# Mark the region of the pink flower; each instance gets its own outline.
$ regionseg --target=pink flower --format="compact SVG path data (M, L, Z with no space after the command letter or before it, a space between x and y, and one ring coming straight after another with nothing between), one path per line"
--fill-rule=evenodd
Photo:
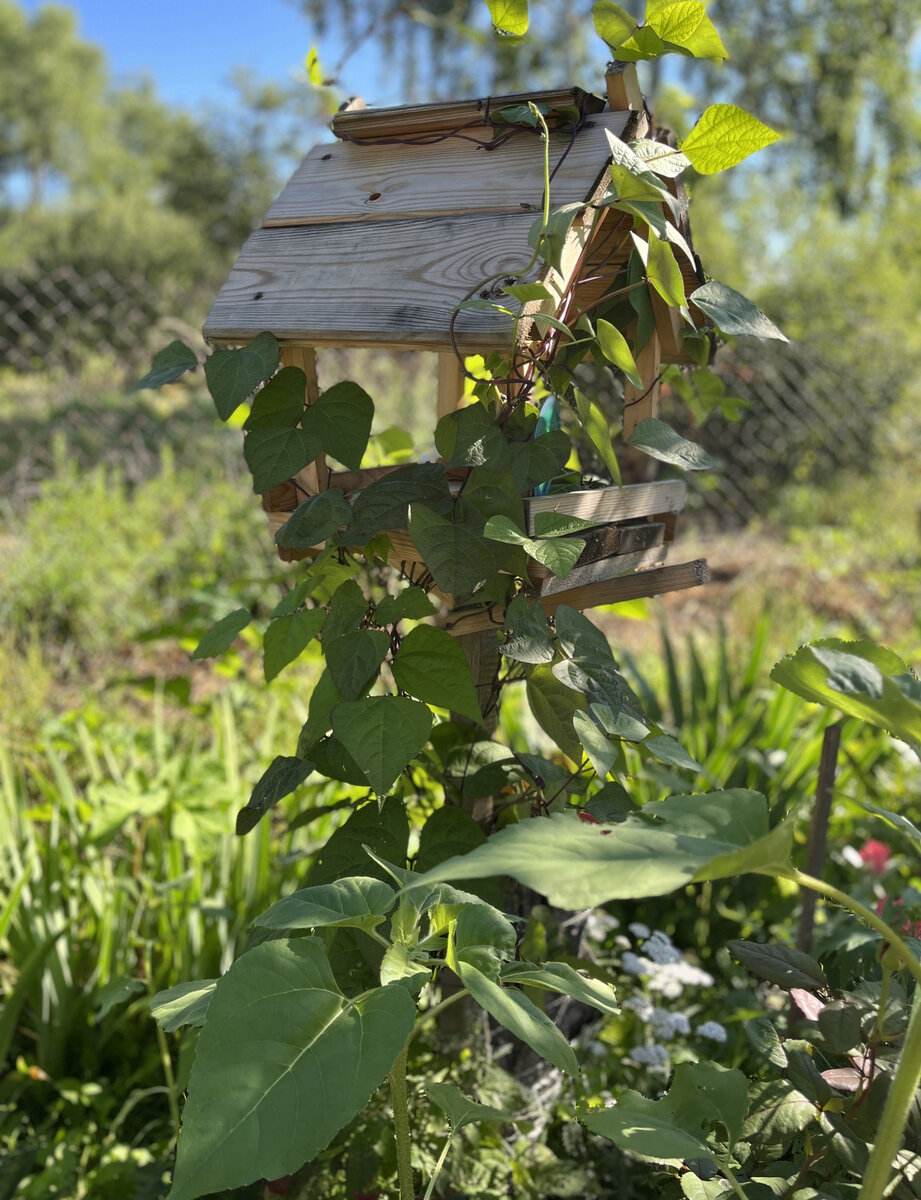
M880 875L885 872L891 853L889 846L875 839L869 839L859 851L859 855L865 866L875 873Z

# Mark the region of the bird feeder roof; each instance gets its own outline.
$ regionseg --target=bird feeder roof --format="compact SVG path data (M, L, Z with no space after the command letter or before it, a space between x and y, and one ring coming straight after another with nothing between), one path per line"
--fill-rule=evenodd
M366 346L474 353L508 350L514 319L488 307L454 311L459 303L478 296L479 285L501 287L506 273L511 283L541 280L560 298L576 278L595 272L627 238L602 239L600 252L584 253L592 221L577 220L567 236L559 273L540 261L520 277L533 255L528 236L543 206L544 147L534 130L496 119L497 110L534 101L548 115L552 207L589 202L603 192L611 153L609 135L625 140L645 134L645 112L613 110L600 98L575 88L469 101L340 112L331 127L338 140L313 147L243 247L205 322L204 335L214 343L240 343L268 329L284 344L315 346ZM524 310L555 314L553 300ZM527 339L530 321L524 321L518 335Z

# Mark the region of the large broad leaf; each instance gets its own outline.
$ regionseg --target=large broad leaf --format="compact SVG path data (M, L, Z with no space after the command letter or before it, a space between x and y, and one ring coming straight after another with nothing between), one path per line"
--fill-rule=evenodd
M647 169L665 178L675 178L681 175L690 164L689 160L679 151L664 143L648 139L640 139L630 144L633 150L643 161Z
M353 470L359 470L370 435L375 407L371 398L356 382L342 381L327 389L305 413L301 424L319 443L323 451Z
M784 988L828 988L828 982L824 970L811 956L792 947L738 940L727 942L727 949L744 966L753 973Z
M446 805L434 811L428 818L420 833L419 846L414 868L421 873L457 854L462 854L485 843L486 837L478 823L461 808Z
M475 1001L498 1022L528 1045L540 1056L555 1066L573 1076L579 1073L578 1061L568 1041L548 1017L521 992L513 988L506 988L491 979L472 963L459 957L456 969L463 983Z
M706 13L703 0L676 0L676 2L663 4L654 11L651 5L647 5L646 22L670 48L697 58L723 59L728 56L719 35Z
M252 620L252 615L249 610L240 608L226 615L208 629L199 642L191 657L196 660L214 657L222 654L230 647L237 636Z
M244 443L244 456L253 478L254 492L261 493L289 480L321 454L322 446L316 436L301 428L273 427L260 427L247 434Z
M248 431L260 428L288 426L293 427L299 423L306 401L306 375L302 369L291 365L281 369L254 397L250 413L242 427Z
M384 696L343 703L334 708L331 715L333 731L364 773L372 789L380 796L387 794L402 771L428 741L433 716L425 704L404 697Z
M363 544L382 530L405 528L407 524L407 511L410 504L421 504L441 515L451 511L452 500L444 467L437 463L409 464L394 470L359 493L354 502L351 534L356 544Z
M390 647L390 638L384 631L358 630L340 636L332 640L324 639L324 647L327 664L333 683L344 701L357 701L367 692L379 675L381 666Z
M285 667L295 660L322 628L326 614L323 609L313 609L276 618L269 625L264 636L264 674L266 682L270 682Z
M582 1122L594 1132L612 1140L620 1149L675 1166L690 1158L710 1158L714 1154L706 1141L712 1131L719 1142L730 1146L740 1137L748 1106L747 1080L740 1071L710 1062L677 1065L669 1094L657 1101L651 1101L632 1091L625 1092L612 1107L581 1117Z
M271 333L263 332L245 347L238 349L219 349L203 364L207 384L220 418L226 421L241 403L277 370L280 357L278 343Z
M867 641L847 642L837 639L825 639L802 647L776 664L770 677L782 686L802 697L883 728L910 744L921 756L921 682L894 652Z
M204 1024L213 994L219 980L213 979L186 982L156 993L150 1001L151 1012L162 1030L166 1032L173 1032L185 1026L199 1027Z
M135 391L150 388L157 388L175 380L187 371L195 368L199 364L195 353L180 340L175 340L155 354L150 371L129 389Z
M236 834L243 835L253 829L263 815L280 800L300 787L314 770L314 764L301 758L286 756L278 756L272 762L256 785L246 806L238 811L236 821Z
M702 174L716 173L732 167L753 153L779 140L781 135L770 128L753 115L733 104L713 104L705 110L688 136L680 146L696 171Z
M680 435L668 424L655 418L646 418L639 422L628 440L630 445L642 450L651 457L677 466L684 470L704 470L718 466L718 461L704 449Z
M279 528L275 536L277 546L298 550L311 548L335 535L341 527L348 525L352 515L352 509L341 492L332 489L310 497L298 506L287 521Z
M729 335L749 335L765 340L773 339L787 342L787 338L775 324L747 298L727 285L712 280L693 291L689 300L712 320L720 331Z
M633 35L639 26L635 18L612 0L599 0L592 6L592 18L597 33L607 44L614 52Z
M390 1070L413 1028L415 1007L409 993L399 985L375 989L355 998L345 998L338 988L322 947L311 939L268 941L240 957L218 983L198 1045L189 1085L170 1200L194 1200L200 1195L290 1173L315 1157L348 1122L359 1113Z
M539 665L528 676L526 687L528 703L534 717L542 729L565 754L577 764L582 759L582 746L573 726L574 713L585 710L587 703L585 696L557 680L549 666Z
M467 658L457 640L443 630L432 626L421 625L412 630L403 640L392 664L393 676L399 688L419 700L455 711L476 721L482 720L474 683Z
M552 905L573 909L600 905L611 900L663 895L694 881L732 877L745 872L768 873L788 868L794 826L790 822L769 832L767 802L761 794L741 789L729 789L723 792L676 797L655 805L649 804L614 826L600 828L581 823L573 814L556 814L547 819L526 821L497 831L484 846L463 857L447 861L422 877L424 883L506 874L546 896ZM655 825L648 820L652 814L661 819Z
M449 467L462 466L481 466L500 467L507 448L505 437L486 408L481 403L476 403L448 414L439 421L435 433L436 448Z
M285 897L256 919L255 925L276 930L297 930L346 926L369 930L381 923L393 906L395 893L388 884L370 877L350 876L325 885L305 888Z
M485 540L466 526L439 515L426 505L412 504L409 513L408 528L413 541L421 553L427 567L439 588L448 593L471 593L497 573L495 558Z

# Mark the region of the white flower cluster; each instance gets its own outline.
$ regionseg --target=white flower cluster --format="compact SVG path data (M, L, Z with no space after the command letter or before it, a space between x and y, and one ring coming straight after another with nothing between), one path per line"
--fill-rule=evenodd
M685 986L712 986L714 978L706 972L685 962L680 951L675 947L666 933L656 930L646 935L635 933L639 937L644 937L641 955L631 951L625 952L621 961L623 969L631 974L647 978L649 990L661 993L665 998L673 999L680 996ZM646 930L645 926L638 925L640 929ZM633 925L629 927L633 931L637 926Z
M696 1032L699 1036L721 1043L727 1042L727 1033L724 1027L717 1022L710 1020L697 1027Z
M667 1040L677 1035L688 1035L691 1031L690 1023L685 1014L657 1007L643 995L637 995L624 1000L624 1006L634 1011L642 1022L650 1025L653 1033L658 1039Z
M629 1053L628 1058L634 1063L647 1066L654 1070L660 1071L666 1075L670 1073L671 1067L671 1061L667 1050L664 1046L656 1044L634 1047Z

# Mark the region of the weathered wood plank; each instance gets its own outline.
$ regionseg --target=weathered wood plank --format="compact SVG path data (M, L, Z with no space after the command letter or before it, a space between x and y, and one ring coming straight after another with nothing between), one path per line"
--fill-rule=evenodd
M585 541L585 548L575 564L576 568L616 555L628 554L664 543L664 523L640 523L633 525L610 525L569 535L564 540L576 538ZM535 563L529 570L530 577L535 580L551 578L551 572L541 564Z
M398 106L375 109L366 107L338 113L330 124L336 137L364 139L379 137L399 137L453 130L465 125L479 126L489 132L493 127L488 119L490 111L513 104L537 103L551 110L564 106L575 105L590 113L598 112L603 106L603 99L576 87L566 89L499 95L484 98L442 101L406 106Z
M539 512L556 512L579 517L597 524L604 524L657 514L681 511L686 501L688 485L682 480L668 480L564 493L541 497L532 497L524 500L530 534L534 534L534 515Z
M563 579L551 575L542 583L540 591L541 599L577 589L589 584L605 581L635 572L662 565L667 554L667 546L660 545L628 553L618 554L585 565L581 567L577 566Z
M437 218L424 221L370 222L256 230L246 242L204 324L204 335L213 342L239 343L268 328L280 341L308 345L371 346L383 343L394 349L451 349L449 330L453 308L486 278L505 271L516 276L533 255L527 241L532 213ZM458 346L466 354L508 349L513 320L491 310L461 311L454 325ZM534 280L535 267L524 279Z
M541 598L541 604L547 614L552 616L562 604L579 610L696 587L708 582L710 574L706 560L699 559L587 585L553 596ZM497 605L467 610L455 610L445 621L444 628L455 636L484 629L502 630L504 611Z
M543 150L541 140L531 131L521 130L492 149L454 138L424 145L360 145L344 142L313 147L261 221L264 227L351 221L359 222L435 217L451 214L540 212L543 192ZM571 144L566 133L552 134L550 148L553 206L588 199L611 156L604 131L622 135L630 112L607 112L594 115Z

